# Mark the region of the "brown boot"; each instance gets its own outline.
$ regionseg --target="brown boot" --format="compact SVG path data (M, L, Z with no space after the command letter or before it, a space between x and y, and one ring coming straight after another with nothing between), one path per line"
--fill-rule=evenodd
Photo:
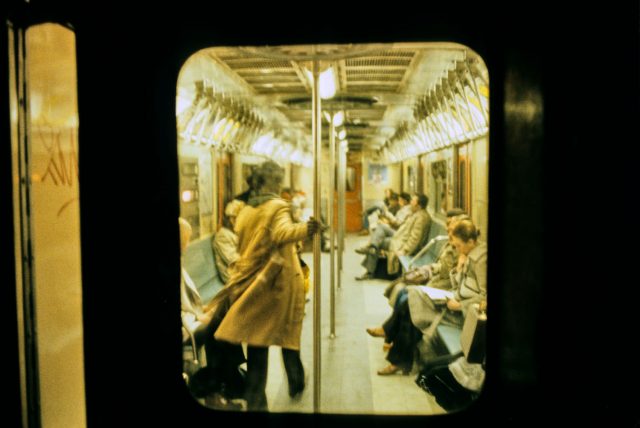
M408 375L410 372L410 370L404 369L398 366L392 365L394 364L389 364L389 365L377 371L377 374L382 376L391 375L401 371L403 375Z
M385 337L385 333L383 328L381 327L374 327L372 328L367 328L366 331L370 336L375 337Z

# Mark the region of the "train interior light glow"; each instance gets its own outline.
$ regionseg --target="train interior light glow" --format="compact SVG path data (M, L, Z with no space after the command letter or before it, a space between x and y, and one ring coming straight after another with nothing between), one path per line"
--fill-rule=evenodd
M275 195L261 193L261 164L271 160L282 168L281 198L288 200L292 223L304 223L314 216L323 223L321 239L304 239L298 244L300 264L308 267L300 343L300 355L307 385L296 399L289 397L288 373L279 359L280 351L269 346L265 409L272 412L409 415L436 415L453 410L416 385L415 379L428 359L456 355L457 349L447 348L447 329L433 332L414 349L418 356L409 369L379 368L390 361L390 345L366 332L371 325L380 325L391 315L393 306L383 295L391 280L414 268L436 262L447 239L447 215L455 208L465 212L483 240L488 236L489 76L483 61L471 48L454 43L394 43L390 44L245 47L211 47L193 53L180 70L176 95L176 110L180 215L192 228L191 239L181 261L194 282L204 306L225 286L215 237L244 232L235 222L252 210L233 212L238 199L254 208ZM202 392L189 360L195 357L205 364L211 359L205 346L187 340L184 347L198 348L184 351L184 377L195 398L204 406L224 410L255 409L246 396L224 396L225 391ZM389 243L400 230L403 220L415 214L431 219L413 234L418 238L405 253L391 249L375 253L378 263L375 271L362 278L363 248L384 230ZM386 190L413 200L396 222ZM242 261L229 264L226 272L234 272L249 256L243 252ZM319 84L314 86L312 70L319 71ZM397 271L386 260L398 257ZM459 334L462 324L453 326L453 335ZM481 364L473 367L484 373Z
M329 99L333 97L336 93L337 84L336 83L336 76L332 65L325 70L320 73L319 80L319 92L320 98L325 99ZM310 84L313 85L313 80L314 80L312 72L305 68L305 73Z

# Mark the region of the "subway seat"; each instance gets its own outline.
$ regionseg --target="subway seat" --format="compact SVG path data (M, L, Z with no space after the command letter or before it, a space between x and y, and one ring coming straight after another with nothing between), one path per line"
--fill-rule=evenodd
M437 335L441 343L446 350L446 354L452 355L457 354L462 351L461 338L462 329L458 327L440 324L436 329Z
M432 220L427 236L423 240L420 250L414 255L405 255L399 256L399 260L405 272L413 268L427 265L435 262L440 252L446 243L447 241L447 234L445 226L434 220Z
M183 259L183 266L195 284L201 297L202 304L205 305L222 289L224 285L218 273L214 257L212 245L214 234L208 234L192 242L187 247Z

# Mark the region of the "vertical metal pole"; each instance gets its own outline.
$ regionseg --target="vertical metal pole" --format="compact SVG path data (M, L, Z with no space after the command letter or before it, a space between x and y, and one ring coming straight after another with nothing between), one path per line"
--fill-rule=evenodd
M335 338L335 259L334 236L335 225L334 218L334 192L335 180L334 176L335 172L335 131L333 121L334 115L332 111L330 115L329 132L329 141L330 145L329 149L330 153L329 176L328 209L330 228L330 237L329 241L330 249L330 273L331 277L330 282L330 338Z
M342 264L343 260L342 256L343 252L342 229L342 223L341 219L342 213L342 202L343 195L341 191L341 188L343 180L341 169L340 150L341 141L336 145L337 179L336 187L337 191L337 222L336 227L337 249L337 288L341 289L342 273L343 268Z
M314 360L314 384L313 407L315 413L319 413L321 394L321 387L320 383L321 377L321 235L318 233L314 235L313 244L313 267L314 277L313 288L314 292L313 305L313 321L314 340L313 344ZM313 60L313 67L312 113L312 125L314 168L313 172L314 178L314 216L319 222L321 218L321 195L320 176L321 154L321 109L319 91L319 64L317 60Z
M342 170L343 181L342 186L342 236L341 238L343 243L342 250L344 253L346 230L346 192L347 176L346 178L347 170L347 145L346 140L341 146Z
M343 245L341 228L342 226L341 215L342 217L342 203L343 195L341 191L341 187L343 181L340 164L341 164L340 157L340 143L336 146L337 154L337 186L336 186L338 195L337 200L337 223L336 227L337 239L338 258L337 262L338 278L338 288L341 288L342 261Z
M342 263L344 248L345 222L345 211L346 205L345 198L346 176L346 151L342 141L340 143L338 149L338 177L339 182L338 187L338 200L339 204L338 209L339 210L338 215L339 220L338 231L339 259L340 270L342 270ZM341 288L341 276L339 276L338 287Z
M13 64L17 86L18 108L18 138L17 142L18 172L20 179L20 241L22 272L22 294L24 339L24 351L25 365L27 422L29 427L41 427L42 423L40 383L40 373L37 324L34 242L33 208L31 192L31 169L32 165L31 154L32 130L30 123L30 105L27 76L28 72L26 31L22 29L17 29L16 34L17 64Z

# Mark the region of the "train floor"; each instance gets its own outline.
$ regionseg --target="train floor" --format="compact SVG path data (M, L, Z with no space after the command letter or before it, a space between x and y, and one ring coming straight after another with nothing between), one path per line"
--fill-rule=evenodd
M335 338L330 338L330 299L329 286L330 258L329 253L322 253L322 292L321 381L320 412L343 414L394 414L421 415L446 413L433 398L420 389L414 382L417 375L416 369L409 375L396 374L388 376L377 375L377 370L387 365L382 339L370 337L365 330L369 326L380 325L392 311L382 292L389 281L377 280L356 281L355 277L364 271L360 264L362 257L353 250L365 244L369 237L353 235L346 235L341 289L336 289L335 302ZM313 412L313 291L310 290L303 327L301 356L307 377L307 386L301 397L295 401L289 398L286 377L279 348L270 347L269 370L267 388L268 405L271 412ZM303 258L312 269L312 253L303 253Z

